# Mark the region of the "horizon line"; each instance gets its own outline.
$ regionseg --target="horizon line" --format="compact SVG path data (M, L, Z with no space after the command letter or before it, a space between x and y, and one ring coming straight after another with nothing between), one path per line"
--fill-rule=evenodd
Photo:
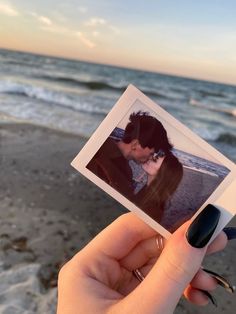
M180 78L197 81L201 81L211 83L225 85L229 86L236 87L236 83L229 83L221 81L217 81L201 78L186 76L174 73L152 71L147 69L130 67L123 65L113 64L100 62L98 61L92 61L83 59L79 59L70 57L53 55L45 53L40 52L40 53L32 51L19 50L2 47L0 47L0 50L3 50L15 52L26 53L39 56L50 57L58 59L62 59L66 60L83 62L96 65L104 65L104 66L120 68L125 69L136 71L141 71L165 76L169 76L173 77Z

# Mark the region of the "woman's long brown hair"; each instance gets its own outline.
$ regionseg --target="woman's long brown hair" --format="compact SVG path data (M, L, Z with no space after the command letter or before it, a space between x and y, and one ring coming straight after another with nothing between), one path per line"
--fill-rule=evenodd
M170 152L168 152L165 157L161 166L155 178L146 189L141 201L140 207L145 211L145 209L149 211L155 212L159 218L158 221L162 217L165 207L166 202L173 194L177 188L183 176L183 167L177 158Z

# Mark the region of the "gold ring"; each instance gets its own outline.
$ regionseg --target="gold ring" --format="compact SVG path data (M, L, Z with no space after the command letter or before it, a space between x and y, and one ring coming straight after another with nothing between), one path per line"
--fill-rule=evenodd
M158 250L162 251L164 248L164 238L162 236L158 235L156 238L156 242L158 249ZM133 275L137 278L139 282L142 282L145 278L141 271L137 268L138 269L133 270Z
M159 250L162 251L164 248L164 240L162 236L158 235L156 238L156 243Z
M138 282L142 282L145 278L141 271L139 269L135 269L133 272L134 276L140 281Z

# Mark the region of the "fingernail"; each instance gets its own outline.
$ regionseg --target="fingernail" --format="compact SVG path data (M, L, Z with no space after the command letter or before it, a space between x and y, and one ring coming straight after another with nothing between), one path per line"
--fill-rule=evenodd
M235 287L230 284L229 281L222 276L218 274L217 273L207 269L203 268L201 269L203 270L209 274L214 278L216 279L217 283L228 291L228 292L233 293L234 293L235 289Z
M190 245L196 248L203 248L208 243L212 236L216 228L220 218L220 210L219 210L214 206L210 204L208 204L204 209L195 219L191 224L188 229L186 235L186 237Z
M216 300L208 291L204 290L200 290L204 295L208 297L208 298L216 308L218 305Z
M228 239L229 240L236 239L236 227L226 227L222 230L225 232Z

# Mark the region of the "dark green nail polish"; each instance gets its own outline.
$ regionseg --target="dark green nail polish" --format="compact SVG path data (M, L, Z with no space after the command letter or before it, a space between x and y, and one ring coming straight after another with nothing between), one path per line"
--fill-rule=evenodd
M220 217L221 212L214 206L210 204L209 203L195 219L191 224L188 229L186 235L186 237L190 245L196 248L203 248L208 243L212 236L218 224Z

